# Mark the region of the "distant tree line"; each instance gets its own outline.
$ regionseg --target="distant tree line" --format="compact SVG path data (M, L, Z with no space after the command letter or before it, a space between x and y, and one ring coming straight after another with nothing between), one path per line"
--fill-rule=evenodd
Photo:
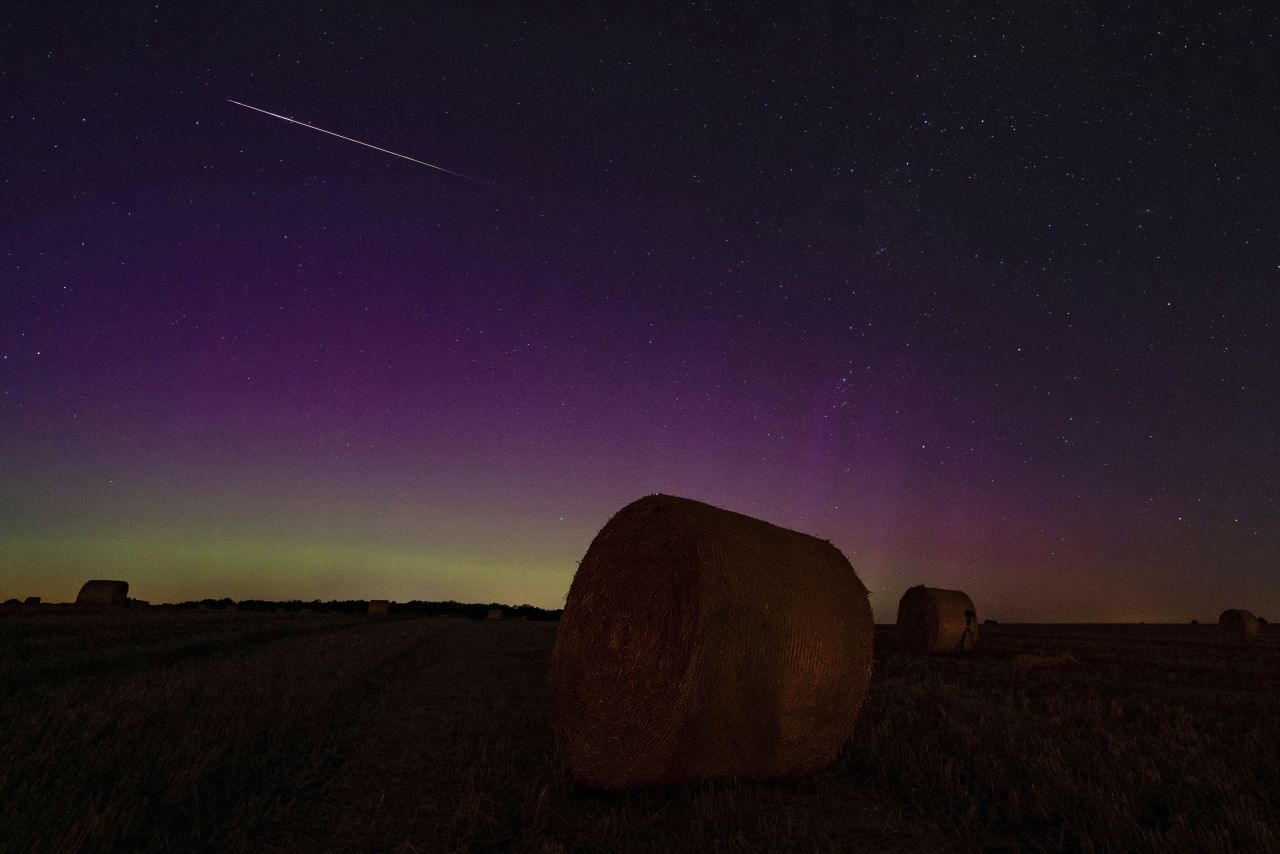
M453 617L480 620L485 619L491 609L502 609L505 619L523 619L539 621L558 621L563 609L546 609L527 604L512 606L499 603L462 603L452 600L443 602L414 600L409 602L391 602L388 612L393 615L415 615L433 617ZM369 600L290 600L280 601L251 599L235 601L229 598L184 601L173 606L181 609L234 610L254 612L319 613L361 615L366 612Z

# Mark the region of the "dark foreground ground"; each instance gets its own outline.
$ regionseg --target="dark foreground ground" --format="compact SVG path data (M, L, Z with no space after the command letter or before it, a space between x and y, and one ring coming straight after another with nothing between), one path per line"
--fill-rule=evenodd
M566 783L554 762L544 687L555 624L425 619L370 621L360 618L157 611L93 612L19 607L0 612L0 850L351 851L867 850L1280 851L1280 635L1268 631L1252 646L1225 643L1214 626L999 626L984 630L982 651L966 658L910 658L894 653L891 628L877 633L876 672L853 739L832 769L807 780L781 783L721 782L668 791L610 794L579 790ZM1065 652L1072 660L1028 664L1017 655L1055 656Z

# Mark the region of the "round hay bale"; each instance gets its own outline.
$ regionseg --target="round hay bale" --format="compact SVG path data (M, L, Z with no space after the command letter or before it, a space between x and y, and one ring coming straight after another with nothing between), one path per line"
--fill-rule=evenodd
M25 598L24 603L26 605L37 605L41 604L41 597L37 596L29 596Z
M1259 630L1258 620L1251 611L1240 609L1227 609L1219 616L1219 624L1226 634L1233 638L1244 640L1250 640L1257 637Z
M96 606L125 607L128 603L128 594L129 586L128 582L112 580L90 580L83 585L76 599L76 604L80 606Z
M389 609L389 600L369 600L366 614L371 617L383 617L388 615Z
M871 674L873 621L865 587L840 551L825 541L689 499L653 494L624 507L597 533L575 575L560 622L551 664L552 717L558 753L578 782L605 789L672 785L715 777L775 778L805 775L829 765L851 734Z
M487 610L486 620L502 620L504 617L504 611L500 608L493 608Z
M975 607L969 596L960 591L931 588L921 585L908 589L900 600L897 616L898 646L902 650L915 653L948 653L972 650L977 644L978 624Z

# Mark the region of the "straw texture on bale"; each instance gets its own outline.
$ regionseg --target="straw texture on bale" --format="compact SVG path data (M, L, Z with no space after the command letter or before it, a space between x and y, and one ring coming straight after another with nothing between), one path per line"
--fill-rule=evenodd
M852 731L871 673L873 622L866 589L842 553L828 542L695 501L653 494L624 507L598 533L581 562L568 594L551 661L552 716L558 752L573 777L586 785L611 789L663 786L726 776L761 779L805 775L829 765Z
M1257 637L1259 630L1258 620L1254 614L1247 610L1239 609L1227 609L1220 615L1219 624L1226 633L1230 636L1247 640Z
M128 605L128 582L111 580L90 580L83 585L76 599L76 604L84 606L109 606L122 607Z
M367 616L376 617L387 616L389 609L389 600L369 600L367 608Z
M502 620L504 615L502 608L498 608L494 609L488 609L486 619L491 620Z
M898 647L906 652L923 653L942 653L972 650L977 644L978 623L975 606L969 596L960 591L931 588L920 585L907 590L900 600L897 616Z

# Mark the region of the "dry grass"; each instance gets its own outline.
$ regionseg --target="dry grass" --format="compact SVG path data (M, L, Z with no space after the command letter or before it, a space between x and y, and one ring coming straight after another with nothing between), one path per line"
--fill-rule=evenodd
M934 818L953 837L981 850L1155 851L1276 850L1280 845L1280 637L1267 634L1257 647L1244 650L1222 641L1216 626L1005 626L984 628L984 651L959 659L882 657L848 757L849 771L861 770L900 799ZM1070 655L1074 662L1052 667L1014 667L1023 655L1041 658Z
M986 627L983 649L963 658L899 656L881 628L875 672L852 742L829 771L792 783L718 783L658 791L606 794L571 787L553 761L545 675L555 627L539 623L203 614L23 615L0 616L0 733L4 733L0 780L0 850L307 851L919 850L1216 851L1280 849L1280 636L1268 629L1248 648L1224 642L1217 627ZM1015 667L1015 657L1067 655L1075 662L1057 666Z

